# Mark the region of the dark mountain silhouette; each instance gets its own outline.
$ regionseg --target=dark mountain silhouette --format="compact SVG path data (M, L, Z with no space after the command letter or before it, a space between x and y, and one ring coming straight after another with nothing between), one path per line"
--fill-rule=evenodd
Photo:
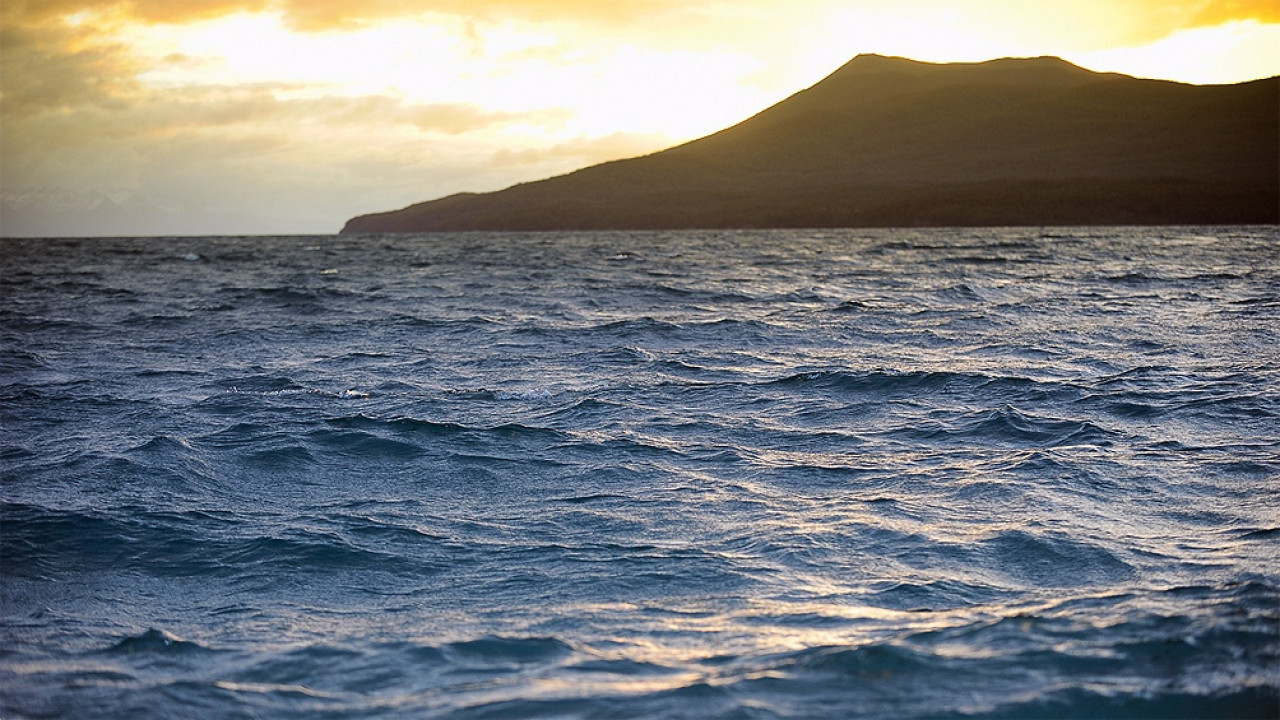
M1280 77L1233 85L1199 86L1091 72L1056 58L1004 59L980 63L933 64L862 54L817 84L722 132L647 156L602 164L557 177L484 194L461 194L348 221L343 233L428 231L979 225L1277 223L1280 219Z

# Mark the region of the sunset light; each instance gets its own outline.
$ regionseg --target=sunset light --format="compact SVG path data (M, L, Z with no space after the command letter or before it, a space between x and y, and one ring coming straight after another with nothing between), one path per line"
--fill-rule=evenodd
M1280 16L1272 3L1136 3L1119 6L1087 0L1034 6L993 0L965 3L806 0L802 2L615 3L539 2L341 4L225 0L182 3L88 2L10 3L3 9L3 199L10 222L54 232L76 231L68 211L122 203L136 232L324 230L370 205L393 205L465 190L490 190L608 160L651 152L725 128L816 82L860 52L943 62L1054 54L1091 69L1198 83L1238 82L1280 73ZM289 198L287 223L279 214L278 198Z

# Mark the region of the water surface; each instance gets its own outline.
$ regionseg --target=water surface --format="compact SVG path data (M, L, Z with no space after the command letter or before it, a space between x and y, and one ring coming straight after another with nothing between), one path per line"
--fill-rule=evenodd
M1280 242L1276 228L1065 228L0 241L0 712L6 717L394 718L1275 717L1280 710Z

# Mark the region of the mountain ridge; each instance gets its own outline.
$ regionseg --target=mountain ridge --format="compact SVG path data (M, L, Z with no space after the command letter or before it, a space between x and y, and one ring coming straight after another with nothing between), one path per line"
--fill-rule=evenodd
M655 153L606 163L488 193L462 193L348 221L342 233L486 230L554 230L971 225L1280 223L1280 77L1230 85L1193 85L1090 71L1056 57L1004 58L977 63L926 63L894 56L858 55L819 82L726 129Z

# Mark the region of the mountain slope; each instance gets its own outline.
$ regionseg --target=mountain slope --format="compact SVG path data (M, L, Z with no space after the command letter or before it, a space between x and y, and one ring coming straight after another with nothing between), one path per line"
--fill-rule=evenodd
M651 155L594 166L570 174L485 194L461 194L348 221L343 233L478 230L651 229L667 228L1074 224L1274 223L1280 221L1280 77L1229 86L1196 86L1091 72L1055 58L1005 59L982 63L934 64L863 54L811 87L737 125L707 137Z

